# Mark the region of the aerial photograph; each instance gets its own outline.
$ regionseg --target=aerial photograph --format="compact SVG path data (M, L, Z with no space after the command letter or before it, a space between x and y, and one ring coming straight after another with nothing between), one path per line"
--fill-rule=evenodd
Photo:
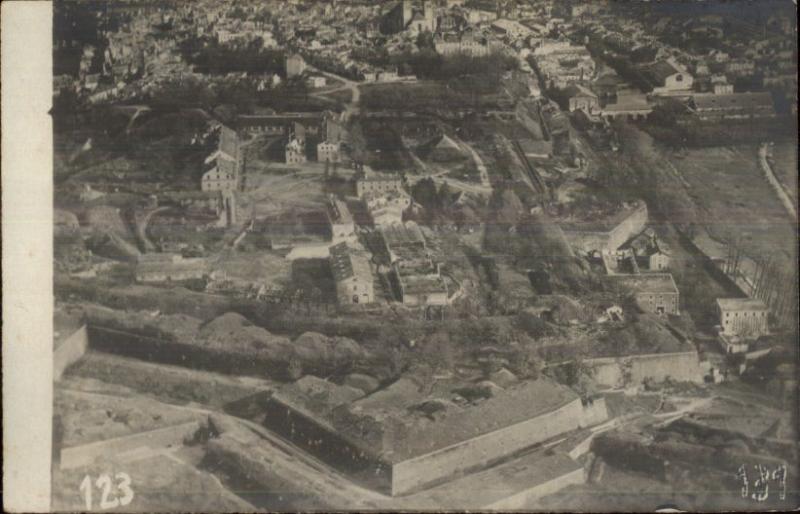
M52 510L61 512L492 511L762 511L800 508L798 453L798 74L797 7L792 0L625 1L593 0L55 0L52 15L54 271Z

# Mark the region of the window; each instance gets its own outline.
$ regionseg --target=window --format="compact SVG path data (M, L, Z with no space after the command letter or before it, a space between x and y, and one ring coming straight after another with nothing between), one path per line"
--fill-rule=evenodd
M683 80L683 76L681 74L677 74L675 79L676 79L677 82L682 82Z
M357 291L358 290L358 286L356 285L353 286L353 291Z

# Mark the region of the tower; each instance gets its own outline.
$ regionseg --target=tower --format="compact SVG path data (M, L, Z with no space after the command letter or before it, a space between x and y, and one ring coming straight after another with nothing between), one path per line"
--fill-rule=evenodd
M402 22L404 28L409 24L413 16L412 5L410 0L403 0L402 5Z
M429 0L423 0L423 12L425 20L426 27L428 31L433 32L436 30L436 19L434 9Z

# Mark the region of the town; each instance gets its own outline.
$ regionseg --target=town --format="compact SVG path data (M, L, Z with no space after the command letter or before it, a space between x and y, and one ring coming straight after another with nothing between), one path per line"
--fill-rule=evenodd
M530 0L285 0L249 1L91 0L54 5L54 413L53 506L59 510L80 510L82 477L125 468L137 485L136 510L268 511L283 510L655 510L669 504L685 510L793 509L798 504L797 391L798 333L797 216L797 8L787 0L688 3ZM756 469L771 469L766 480L746 482Z

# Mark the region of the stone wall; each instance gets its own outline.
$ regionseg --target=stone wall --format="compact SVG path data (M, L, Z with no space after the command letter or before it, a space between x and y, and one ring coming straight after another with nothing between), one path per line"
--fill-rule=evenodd
M456 474L487 465L522 449L544 441L563 433L579 428L584 410L578 398L556 410L522 422L476 437L436 451L395 464L392 471L392 495L404 494L446 480Z
M565 229L564 234L570 245L585 252L596 250L607 250L612 251L616 250L631 238L644 230L648 220L648 211L646 205L642 202L617 225L608 231L586 231Z
M56 381L60 379L64 371L83 356L87 350L89 345L89 340L87 326L83 325L65 340L55 349L53 357L53 379Z
M89 465L96 459L113 457L138 448L164 448L183 444L185 440L191 438L201 426L197 420L182 424L91 443L75 447L63 448L60 453L60 469L70 469Z

